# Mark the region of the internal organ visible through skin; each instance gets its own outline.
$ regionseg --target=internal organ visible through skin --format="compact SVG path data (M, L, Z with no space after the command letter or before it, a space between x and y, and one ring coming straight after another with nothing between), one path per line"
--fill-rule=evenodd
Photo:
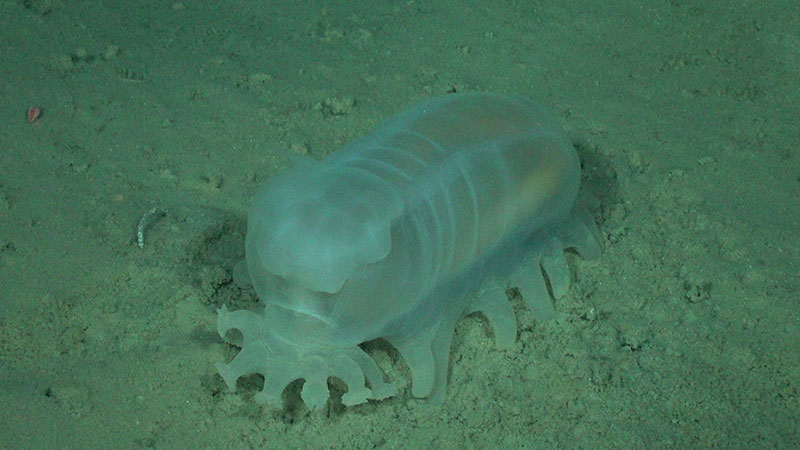
M570 171L577 172L579 163L573 152L564 152L563 136L552 133L531 118L530 106L513 104L485 105L464 102L456 104L445 114L428 115L425 120L413 121L361 154L359 158L344 164L373 172L399 189L417 190L428 194L429 207L441 215L442 223L450 226L440 230L440 238L452 244L445 246L451 253L441 260L444 266L438 269L451 273L460 270L463 263L479 257L492 248L508 233L520 227L535 225L529 222L531 211L539 211L549 199L564 198L563 193L572 192L566 197L574 197L578 180L567 175ZM441 165L449 174L429 177L430 182L440 184L436 190L420 182L420 175L431 167ZM568 203L549 207L569 209ZM472 220L463 220L463 214L472 215ZM449 158L452 164L441 164Z

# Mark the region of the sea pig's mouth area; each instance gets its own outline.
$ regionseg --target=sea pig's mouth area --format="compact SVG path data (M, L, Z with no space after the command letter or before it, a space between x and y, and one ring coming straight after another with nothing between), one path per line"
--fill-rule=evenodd
M256 275L251 271L255 289L265 308L265 316L271 319L274 317L314 321L318 322L317 326L329 327L333 325L331 321L332 309L335 305L334 296L340 292L330 293L312 289L286 277L266 271L256 271Z
M281 301L277 299L265 302L265 308L274 307L276 313L291 315L301 319L313 320L321 322L326 325L331 326L332 322L330 321L327 306L331 303L329 298L331 294L320 292L314 292L314 299L307 298L300 301Z
M320 303L331 303L326 301L330 295L322 293L316 293L317 295L313 302L294 302L289 304L278 301L264 302L264 317L267 318L265 331L273 338L287 345L294 345L301 343L311 346L324 346L329 345L332 337L337 334L336 323L331 320L331 316Z

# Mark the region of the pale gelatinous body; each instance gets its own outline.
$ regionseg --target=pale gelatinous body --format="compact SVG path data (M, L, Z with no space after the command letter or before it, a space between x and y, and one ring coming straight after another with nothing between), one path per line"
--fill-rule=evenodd
M311 410L322 406L328 398L327 378L338 377L349 387L342 403L351 405L396 394L371 358L357 344L382 337L397 349L411 369L413 396L443 400L450 344L456 321L470 312L483 312L493 328L498 346L509 346L516 338L516 319L504 291L517 286L525 302L543 319L555 316L551 298L565 295L571 277L562 250L572 247L588 259L600 255L600 241L593 222L576 200L580 176L578 156L559 125L542 107L525 99L495 94L452 94L428 100L380 125L374 132L321 160L299 164L270 179L258 193L249 214L246 247L247 273L265 308L257 312L219 310L218 328L221 335L243 348L230 364L218 364L219 372L232 389L240 376L258 372L266 378L258 400L278 404L285 385L298 378L306 379L301 396ZM230 330L239 330L242 339L233 339ZM549 293L542 271L551 284Z

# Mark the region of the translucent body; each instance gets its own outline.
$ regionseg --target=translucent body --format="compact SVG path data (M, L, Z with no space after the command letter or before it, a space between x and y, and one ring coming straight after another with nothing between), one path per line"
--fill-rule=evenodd
M249 214L246 247L247 273L265 308L256 312L219 310L219 334L243 348L231 363L217 366L231 389L239 377L252 373L264 374L266 384L256 399L277 404L286 385L297 378L306 379L301 396L312 410L328 400L327 377L339 377L349 388L342 400L347 406L396 394L369 356L357 346L363 342L383 337L399 351L412 371L412 395L443 400L450 343L456 321L470 312L481 311L492 325L498 345L509 346L516 338L516 321L504 291L517 286L526 302L543 319L556 315L541 270L547 274L553 296L560 297L567 291L570 277L562 249L572 247L587 257L596 257L601 250L594 225L576 201L580 175L577 155L555 120L538 105L525 99L492 94L453 94L429 100L381 124L375 131L321 161L300 164L269 180L256 197ZM243 339L235 341L227 332L238 329Z

